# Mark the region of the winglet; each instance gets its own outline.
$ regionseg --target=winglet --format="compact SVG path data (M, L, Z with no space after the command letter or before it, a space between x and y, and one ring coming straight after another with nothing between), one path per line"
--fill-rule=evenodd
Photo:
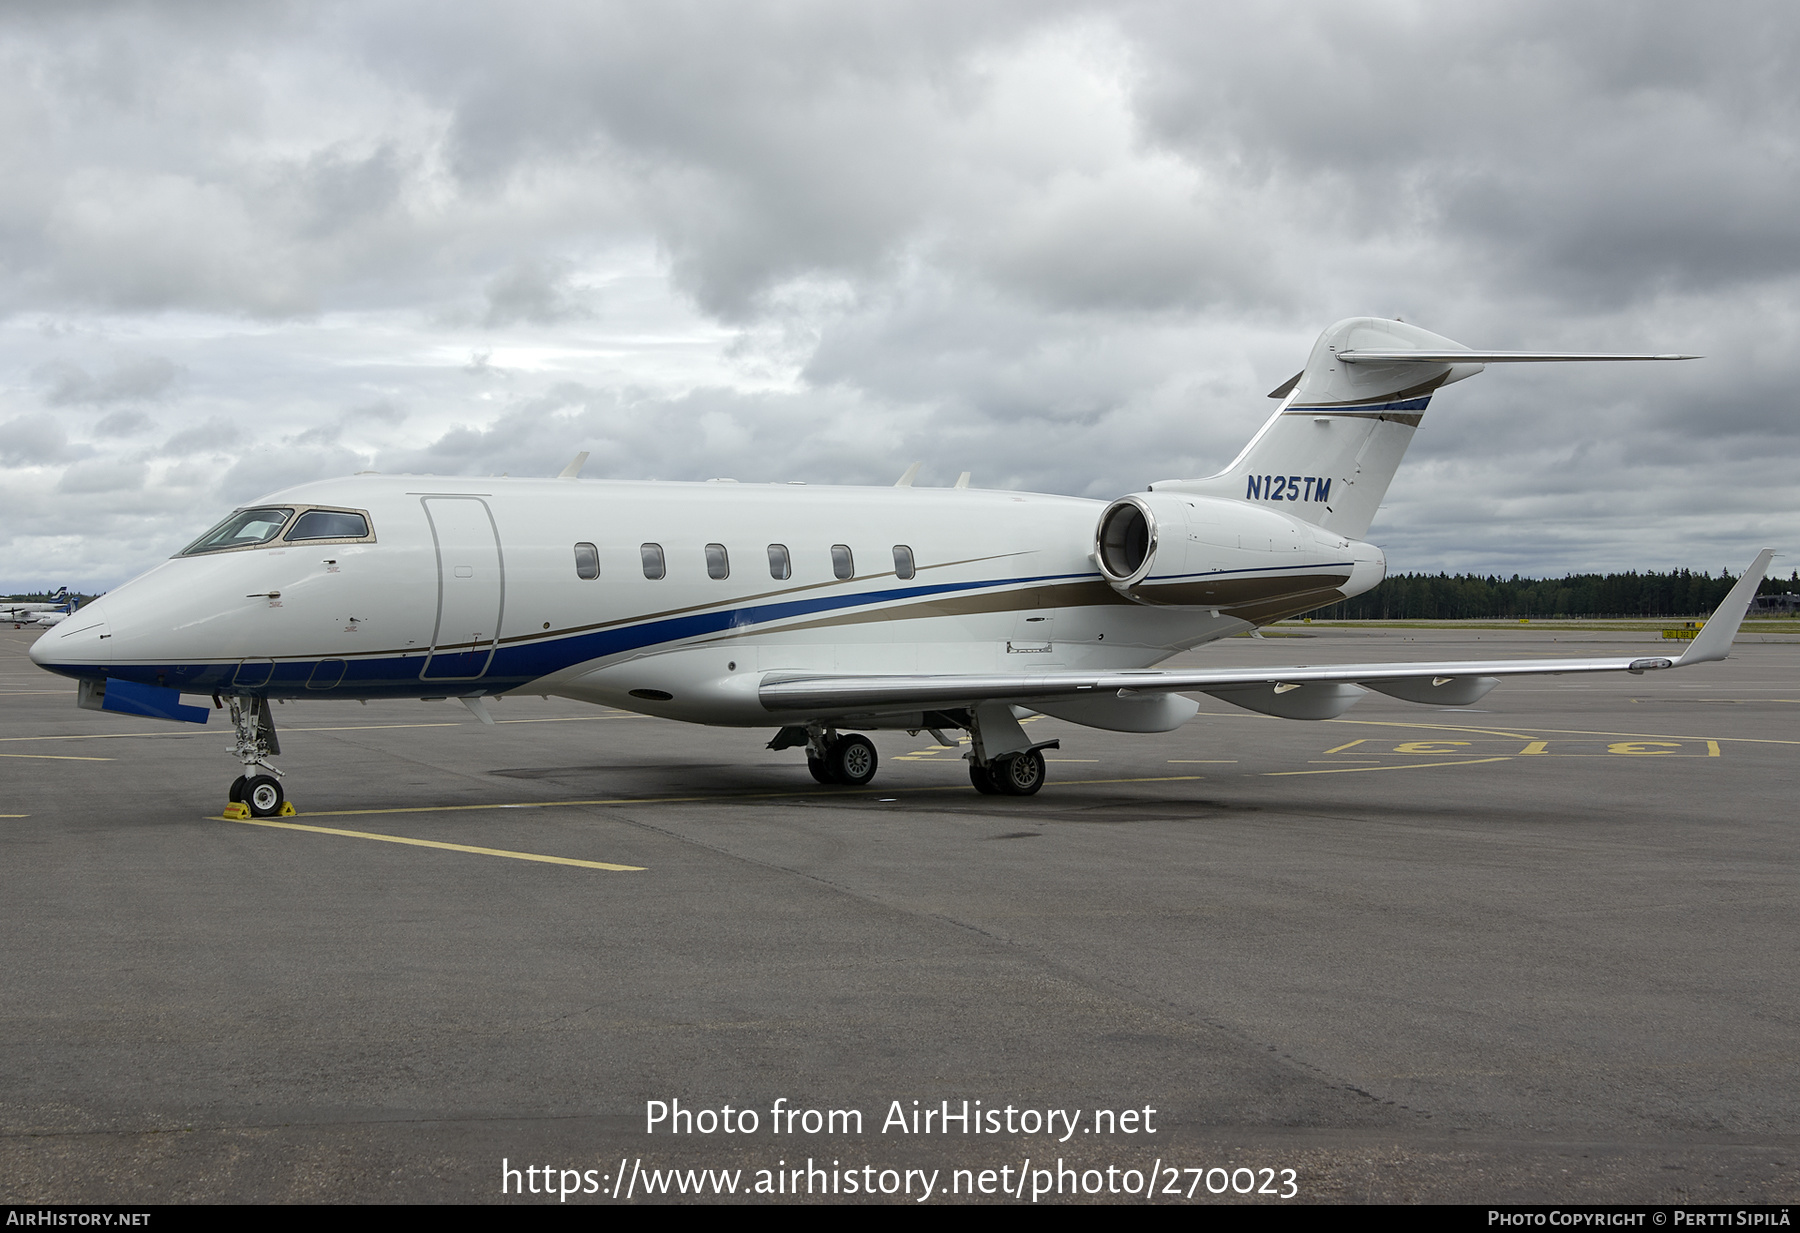
M968 489L972 474L970 471L962 471L959 476L953 487L956 489Z
M589 451L579 451L570 464L563 469L557 478L568 479L576 479L589 457Z
M922 462L913 462L896 482L894 486L898 488L911 488L922 467Z
M1765 548L1740 578L1674 666L1679 666L1725 659L1753 598L1765 576L1774 555L1774 549Z

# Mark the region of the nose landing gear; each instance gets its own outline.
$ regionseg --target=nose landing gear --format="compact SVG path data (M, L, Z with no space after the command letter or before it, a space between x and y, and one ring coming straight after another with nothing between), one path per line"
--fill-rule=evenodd
M227 818L290 816L296 812L287 802L280 780L282 772L266 760L281 753L267 697L241 698L233 696L225 701L234 730L234 742L226 749L243 763L245 772L233 782L228 793L230 801L224 812Z

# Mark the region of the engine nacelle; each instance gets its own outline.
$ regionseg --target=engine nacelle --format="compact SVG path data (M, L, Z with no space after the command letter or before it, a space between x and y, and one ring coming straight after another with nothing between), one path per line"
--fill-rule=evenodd
M1120 593L1140 602L1155 602L1137 592L1156 567L1160 553L1165 565L1172 556L1179 567L1186 563L1187 502L1178 496L1146 492L1118 498L1102 514L1095 533L1094 558L1110 585ZM1169 541L1169 552L1163 552L1164 539Z
M1096 530L1092 556L1107 581L1119 593L1140 604L1222 611L1258 623L1330 603L1373 587L1386 572L1381 551L1276 510L1225 498L1157 491L1132 494L1115 500L1102 512Z

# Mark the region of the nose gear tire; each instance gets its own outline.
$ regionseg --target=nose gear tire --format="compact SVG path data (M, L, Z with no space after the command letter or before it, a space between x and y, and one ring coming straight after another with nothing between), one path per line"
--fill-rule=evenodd
M251 815L255 817L272 817L278 815L284 802L284 792L279 782L272 776L260 775L246 780L243 799L249 807Z

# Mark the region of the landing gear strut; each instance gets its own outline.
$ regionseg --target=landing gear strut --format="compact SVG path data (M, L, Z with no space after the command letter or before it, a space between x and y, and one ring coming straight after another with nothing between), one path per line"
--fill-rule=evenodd
M230 801L246 810L250 817L269 817L282 814L286 796L279 781L283 773L267 760L281 753L267 698L242 698L234 696L225 700L234 731L234 743L226 748L244 765L244 774L233 782L229 791Z
M1043 750L1059 748L1059 740L1032 744L1009 707L1002 704L986 704L970 711L967 726L971 734L971 749L967 755L971 782L979 793L1024 796L1034 795L1044 785L1047 771Z

